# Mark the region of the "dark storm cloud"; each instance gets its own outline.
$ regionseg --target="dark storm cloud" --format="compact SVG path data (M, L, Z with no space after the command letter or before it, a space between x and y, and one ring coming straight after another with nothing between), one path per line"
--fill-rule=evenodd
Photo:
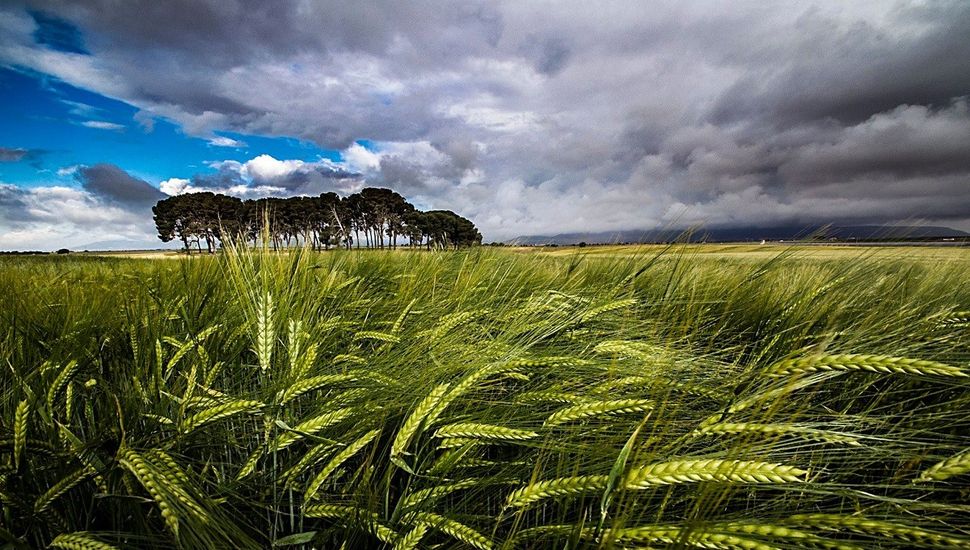
M16 186L0 183L0 222L5 222L11 224L35 220L35 217L29 212L27 197L28 192Z
M12 148L0 147L0 162L16 162L22 160L28 153L27 149L17 148Z
M248 171L251 178L249 184L253 186L270 186L282 188L291 192L308 191L316 184L324 183L328 180L354 179L360 177L360 174L327 165L313 164L305 164L290 171L278 175L262 174L253 170Z
M204 190L209 191L214 190L218 191L231 188L237 186L246 186L246 182L241 177L237 170L220 169L216 174L198 174L193 176L190 181L191 185L199 190Z
M310 4L295 2L264 2L257 0L174 0L169 2L96 0L80 3L63 0L37 0L30 3L59 14L96 32L102 45L122 45L156 54L189 60L190 54L203 54L202 63L211 67L228 67L275 58L296 56L307 52L329 54L351 51L382 56L401 36L413 42L433 45L440 56L461 55L470 47L494 45L502 34L502 18L495 8L480 0L452 3L421 0L406 2L321 2Z
M474 168L481 152L479 145L467 140L453 140L440 144L435 144L433 147L448 157L452 175L459 175L465 171Z
M138 208L149 207L167 196L147 182L132 176L117 166L109 164L100 164L92 166L79 168L75 176L77 180L87 192L101 199L123 207Z
M520 50L524 56L532 60L535 68L540 73L553 76L564 68L569 58L571 52L565 40L560 37L552 37L541 39L535 36L530 36L523 45Z
M343 191L360 181L361 175L326 161L312 162L292 161L280 161L267 155L262 155L244 163L233 161L226 161L215 165L216 172L209 174L196 174L189 180L180 180L185 184L171 187L163 185L163 189L171 193L210 191L233 195L245 198L268 196L314 195L329 191Z
M420 194L426 190L427 175L424 168L419 164L400 157L395 156L381 159L379 176L372 178L374 184L392 188L408 196Z
M806 38L791 45L788 51L781 50L783 63L768 63L754 69L721 95L710 116L718 124L759 118L775 126L829 118L848 123L856 123L901 105L946 106L953 98L970 95L970 2L935 2L917 7L895 7L895 16L904 24L927 27L932 30L922 33L908 33L895 37L865 22L841 26L828 18L806 15L795 28ZM769 60L778 53L768 53Z
M364 185L389 185L436 208L451 208L477 220L490 240L526 233L621 229L705 222L714 225L847 221L888 222L905 216L950 221L969 230L970 145L970 1L864 3L822 0L768 3L752 0L726 4L670 1L537 3L469 0L465 2L262 2L243 0L88 2L35 0L29 7L80 28L91 55L58 57L46 48L30 50L35 25L13 25L6 43L0 35L0 63L26 67L129 102L140 109L139 120L169 119L189 134L209 138L221 132L299 137L346 152L343 165L256 157L245 163L223 163L217 172L172 184L172 188L236 189L243 195L312 193ZM10 22L28 16L23 8L12 8ZM372 152L355 148L359 139L376 144Z
M43 149L9 148L5 147L0 147L0 162L26 162L32 167L39 170L43 168L43 162L44 156L50 152Z
M934 110L919 106L905 106L875 117L868 122L843 131L839 141L813 143L794 150L781 170L781 176L793 183L822 183L849 179L870 175L886 175L904 178L919 176L941 176L951 174L970 174L970 121L966 102L961 101L946 109Z
M481 0L445 4L427 1L392 3L268 3L249 0L218 0L159 2L137 1L119 3L108 0L81 3L39 0L28 3L65 18L90 31L92 46L122 74L103 77L111 80L112 93L183 124L190 133L203 134L215 128L230 127L248 133L281 134L310 139L329 147L342 148L363 137L386 140L406 140L431 131L437 124L425 95L370 88L401 75L418 77L451 67L459 68L469 55L490 53L502 35L503 23L497 8ZM400 49L398 62L382 63L389 50ZM312 111L312 122L304 115L294 118L291 109ZM369 57L370 67L358 67L362 57ZM312 97L306 94L304 86L314 89ZM222 77L233 82L216 83Z

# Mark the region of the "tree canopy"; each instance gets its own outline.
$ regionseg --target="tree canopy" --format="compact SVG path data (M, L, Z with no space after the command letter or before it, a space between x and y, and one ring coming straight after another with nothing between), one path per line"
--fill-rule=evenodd
M399 241L413 248L454 249L480 244L483 237L471 221L451 211L439 210L424 212L417 209L402 196L391 189L369 187L344 198L330 191L317 196L275 197L247 200L210 192L189 193L161 199L153 208L154 218L159 237L164 243L179 239L187 252L194 248L215 252L217 246L226 241L257 242L265 230L274 248L305 244L319 250L337 247L397 248Z

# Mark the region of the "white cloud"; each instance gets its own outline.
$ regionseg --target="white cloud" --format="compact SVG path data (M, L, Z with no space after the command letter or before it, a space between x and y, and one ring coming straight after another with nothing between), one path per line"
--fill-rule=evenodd
M228 194L242 198L254 198L274 196L314 195L331 191L347 194L362 188L362 180L358 174L351 171L345 163L322 159L311 161L296 159L278 159L268 154L262 154L244 162L233 160L211 161L205 164L216 173L197 174L190 179L170 178L160 183L159 188L168 195L205 191Z
M344 162L350 170L359 172L373 171L379 169L381 156L379 153L370 150L358 143L354 143L340 153Z
M397 142L378 142L376 145L381 158L394 156L422 165L431 165L446 162L447 160L446 156L427 140L417 140L419 141Z
M443 107L438 111L442 116L460 119L466 124L483 128L491 131L508 133L532 131L539 129L540 119L536 114L530 111L522 111L508 110L489 105L475 104L479 102L474 100L464 101Z
M208 140L208 143L213 146L222 147L232 147L237 148L247 146L244 142L232 139L227 137L221 136L216 136Z
M159 183L159 189L164 193L171 196L180 194L186 191L190 185L190 180L181 178L170 178Z
M115 240L135 242L143 246L163 246L157 239L151 217L144 212L133 212L105 202L85 190L57 185L43 186L26 189L0 183L0 198L12 195L16 197L17 209L0 209L0 250L53 250L64 247L75 248L94 242Z
M267 154L262 154L244 163L241 167L240 173L246 178L253 179L269 180L276 179L289 175L298 170L306 164L300 160L279 160Z
M88 120L81 122L81 125L90 128L105 130L116 131L122 130L126 127L120 124L103 121Z
M72 165L59 168L56 173L58 177L64 177L73 176L77 172L80 167L79 165Z
M341 152L341 163L337 164L347 170L353 172L372 175L380 170L382 161L386 159L397 159L420 167L432 167L447 162L447 157L427 140L406 142L373 142L369 148L356 142Z

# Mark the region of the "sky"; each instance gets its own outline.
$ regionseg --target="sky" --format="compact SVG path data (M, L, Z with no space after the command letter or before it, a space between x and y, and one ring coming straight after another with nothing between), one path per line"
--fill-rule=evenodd
M51 249L109 242L158 247L149 207L171 194L207 190L243 197L313 195L332 190L344 195L368 186L391 187L422 209L450 209L476 222L488 242L526 235L658 228L917 223L970 229L970 1L946 1L570 1L328 1L156 0L7 1L0 4L0 249Z

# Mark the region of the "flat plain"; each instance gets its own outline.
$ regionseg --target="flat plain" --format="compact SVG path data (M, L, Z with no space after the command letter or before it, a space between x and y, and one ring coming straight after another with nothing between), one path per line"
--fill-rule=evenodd
M788 246L771 244L476 249L447 253L232 249L183 261L157 261L159 253L0 258L0 361L4 368L0 424L0 534L13 547L268 548L563 548L969 548L970 510L970 288L967 251L959 247Z

